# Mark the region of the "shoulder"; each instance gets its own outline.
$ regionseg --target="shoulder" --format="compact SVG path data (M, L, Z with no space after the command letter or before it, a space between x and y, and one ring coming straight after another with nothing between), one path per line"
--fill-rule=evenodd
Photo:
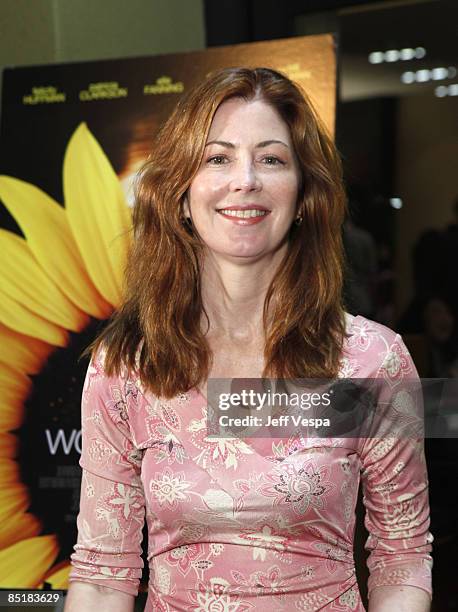
M345 376L374 377L383 373L387 368L391 371L402 369L404 373L412 369L411 357L400 335L389 327L360 315L354 316L345 312L346 322L346 336L343 349L343 364L352 364L353 368L346 368L351 371Z
M126 388L129 378L127 369L123 366L119 373L108 374L106 365L107 355L107 349L102 344L92 355L87 370L82 393L82 403L85 413L92 411L99 412L103 409L114 423L125 422L128 420L126 396Z
M100 386L104 385L108 387L118 388L122 388L124 393L127 384L133 381L138 384L138 377L136 373L123 362L122 362L118 372L109 374L107 364L108 350L105 345L100 345L92 355L90 361L87 371L86 380L88 384L97 381ZM136 368L138 368L141 345L136 352L135 360Z
M393 343L399 335L392 329L380 323L367 318L361 315L352 315L346 312L345 315L347 340L349 340L351 345L357 346L362 350L367 350L374 340L378 340L389 345Z
M152 394L143 385L138 372L140 354L142 342L137 349L134 370L123 363L118 374L107 375L106 366L107 349L101 346L93 356L89 365L85 386L88 390L89 395L85 403L91 406L95 404L94 399L103 400L96 403L103 404L103 410L113 423L124 430L137 448L143 448L151 436L154 426L160 424L158 417L162 403L160 399Z

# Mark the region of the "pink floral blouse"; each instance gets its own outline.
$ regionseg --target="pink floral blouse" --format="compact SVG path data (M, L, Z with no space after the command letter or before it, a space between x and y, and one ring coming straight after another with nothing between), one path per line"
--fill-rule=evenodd
M354 439L334 438L254 439L206 437L206 399L195 389L164 402L144 390L138 379L125 371L118 377L107 377L103 368L103 350L89 364L82 399L83 449L80 464L83 469L77 543L73 554L70 580L103 585L136 596L142 569L141 542L145 514L147 523L150 578L146 612L179 612L312 611L360 612L364 610L357 585L353 555L355 507L361 477L368 533L369 594L378 585L413 585L431 594L432 540L429 528L428 482L422 439L397 437ZM401 337L382 325L360 316L347 315L347 333L339 377L383 378L394 399L403 379L419 377Z

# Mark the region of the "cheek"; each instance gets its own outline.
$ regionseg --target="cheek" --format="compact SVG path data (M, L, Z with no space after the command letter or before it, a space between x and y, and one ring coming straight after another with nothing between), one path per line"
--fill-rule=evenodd
M224 181L220 178L215 178L210 181L203 177L195 180L191 186L190 191L190 195L191 209L198 210L204 207L212 204L216 202L224 190Z
M286 209L291 210L295 210L298 198L298 182L293 179L280 181L273 187L273 193L275 200L279 203L283 204Z

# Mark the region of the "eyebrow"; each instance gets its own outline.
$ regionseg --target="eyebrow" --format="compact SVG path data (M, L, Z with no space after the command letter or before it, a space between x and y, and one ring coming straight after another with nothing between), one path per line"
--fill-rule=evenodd
M270 140L262 141L256 145L256 148L261 148L266 147L272 144L280 144L287 148L290 148L287 144L279 140L272 139ZM236 148L234 144L227 141L214 140L207 142L205 146L209 146L215 144L228 148L232 149Z

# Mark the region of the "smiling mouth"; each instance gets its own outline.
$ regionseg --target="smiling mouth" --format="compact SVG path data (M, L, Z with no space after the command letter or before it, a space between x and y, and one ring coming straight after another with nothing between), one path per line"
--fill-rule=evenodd
M239 210L225 209L217 210L218 213L227 216L235 217L240 218L246 218L259 217L267 215L271 211L256 209Z

